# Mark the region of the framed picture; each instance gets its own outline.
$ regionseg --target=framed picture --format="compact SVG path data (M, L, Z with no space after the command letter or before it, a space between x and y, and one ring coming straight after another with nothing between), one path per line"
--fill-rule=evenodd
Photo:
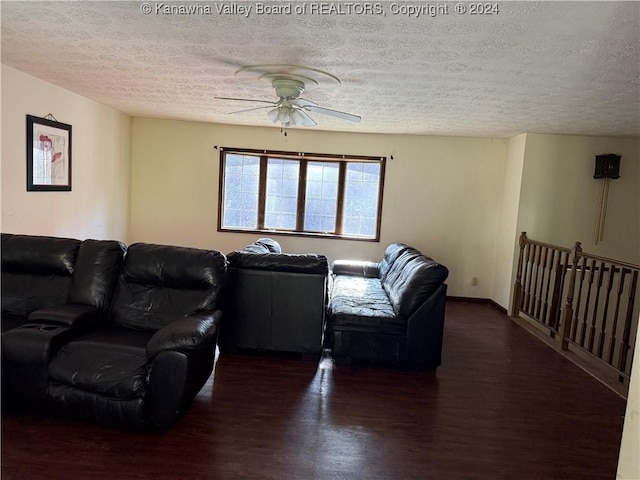
M27 156L27 191L71 191L72 169L71 149L72 135L72 126L49 119L27 115L27 138L26 142Z

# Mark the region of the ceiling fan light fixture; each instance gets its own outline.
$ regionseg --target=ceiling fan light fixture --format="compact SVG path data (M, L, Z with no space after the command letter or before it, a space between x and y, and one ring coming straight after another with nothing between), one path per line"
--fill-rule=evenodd
M281 105L267 112L268 118L274 123L278 124L278 123L285 127L301 126L307 126L304 114L299 111L299 109L289 106Z
M274 123L278 123L279 108L277 107L275 108L274 108L267 113L267 115L272 122Z
M300 125L304 125L305 121L305 117L304 116L299 110L295 109L291 112L291 120L293 124L297 126Z
M279 110L277 117L277 121L284 125L288 125L291 124L291 109L288 107L280 107Z

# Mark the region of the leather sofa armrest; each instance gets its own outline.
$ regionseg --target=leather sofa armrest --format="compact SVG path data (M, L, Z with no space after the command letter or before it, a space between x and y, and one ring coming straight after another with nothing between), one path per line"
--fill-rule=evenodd
M331 264L331 270L334 275L346 275L363 277L368 278L378 278L380 272L379 267L379 263L367 261L336 260Z
M147 345L146 353L148 358L152 358L162 351L175 350L195 349L205 346L215 336L222 313L219 309L213 312L201 313L181 318L167 325L159 330L152 336Z
M39 309L30 313L27 320L32 323L49 323L70 326L75 326L81 324L85 325L89 322L97 322L105 313L92 306L79 304L63 304Z
M406 347L406 362L424 369L435 370L441 363L445 315L447 284L443 284L431 296L428 300L423 303L407 320Z

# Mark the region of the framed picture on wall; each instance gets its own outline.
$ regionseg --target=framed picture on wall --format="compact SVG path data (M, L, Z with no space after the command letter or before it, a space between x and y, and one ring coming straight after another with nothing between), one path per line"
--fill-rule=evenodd
M71 147L72 137L72 126L51 119L27 115L27 138L26 142L27 158L27 191L71 191L72 169Z

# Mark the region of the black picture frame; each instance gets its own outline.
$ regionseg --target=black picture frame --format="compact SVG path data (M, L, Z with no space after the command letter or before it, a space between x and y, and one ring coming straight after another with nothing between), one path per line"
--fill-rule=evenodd
M71 191L72 187L72 126L46 118L42 118L27 114L26 119L27 185L27 191Z

